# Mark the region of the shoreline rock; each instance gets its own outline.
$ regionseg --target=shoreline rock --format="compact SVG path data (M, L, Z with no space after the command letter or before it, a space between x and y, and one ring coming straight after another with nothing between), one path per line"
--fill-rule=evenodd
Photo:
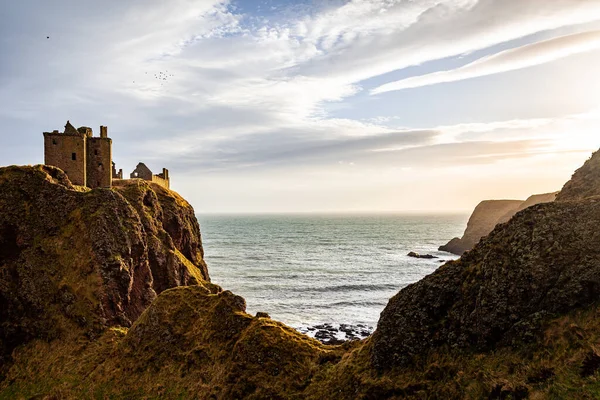
M410 251L407 255L409 257L421 259L438 259L439 257L431 255L432 254L424 254L422 255L418 253Z
M344 343L348 341L365 339L373 333L374 328L365 324L359 324L353 325L351 324L325 323L298 327L296 329L300 332L314 338L327 345L336 345Z

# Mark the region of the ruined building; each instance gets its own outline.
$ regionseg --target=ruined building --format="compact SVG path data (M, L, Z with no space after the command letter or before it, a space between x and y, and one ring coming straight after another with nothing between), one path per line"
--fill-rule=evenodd
M123 179L123 172L121 168L118 172L112 158L112 139L108 137L106 126L100 126L100 137L94 137L91 127L81 127L76 129L68 120L63 133L56 130L52 132L44 132L44 154L45 164L55 166L61 169L66 173L73 184L93 188L101 187L110 188L114 180ZM131 178L138 178L157 183L169 189L170 183L168 170L163 168L163 172L155 176L143 163L139 163L136 169L131 173Z
M145 164L140 162L137 166L135 170L130 174L130 178L133 179L138 178L157 183L169 189L169 174L168 169L163 168L162 173L155 175L152 172Z

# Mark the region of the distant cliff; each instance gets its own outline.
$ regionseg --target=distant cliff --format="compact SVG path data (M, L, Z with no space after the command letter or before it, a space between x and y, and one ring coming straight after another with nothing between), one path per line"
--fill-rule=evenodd
M465 231L462 238L455 238L445 245L440 247L439 250L461 255L466 251L470 250L479 242L481 238L488 235L494 228L497 224L509 221L516 213L536 204L550 202L555 200L557 193L549 193L547 194L533 195L524 201L518 200L489 200L481 202L474 210L469 220Z

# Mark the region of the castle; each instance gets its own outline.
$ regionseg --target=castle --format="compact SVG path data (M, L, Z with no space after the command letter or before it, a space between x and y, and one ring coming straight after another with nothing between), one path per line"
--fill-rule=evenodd
M91 128L85 127L75 128L68 120L63 133L56 130L52 132L44 132L44 163L61 169L66 173L73 184L92 188L111 188L114 180L123 180L123 170L117 171L115 164L112 160L112 139L108 135L106 126L100 126L100 137L94 137ZM130 175L130 179L141 179L156 183L168 189L170 186L169 171L163 168L162 174L154 175L145 164L139 163L136 168Z

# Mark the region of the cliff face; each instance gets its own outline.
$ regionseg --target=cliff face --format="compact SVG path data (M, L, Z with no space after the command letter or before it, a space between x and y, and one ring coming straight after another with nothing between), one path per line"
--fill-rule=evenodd
M374 338L373 362L380 368L410 363L414 356L424 354L430 349L445 345L482 351L492 348L497 344L533 338L541 321L549 316L592 304L600 298L600 249L596 244L600 237L600 208L595 200L583 200L577 204L551 203L532 207L519 214L506 224L499 226L483 241L458 261L448 263L429 276L405 289L392 298L382 314Z
M514 211L512 211L503 216L497 223L503 223L507 222L517 213L526 209L532 206L539 204L547 203L555 201L558 194L558 192L551 193L534 195L533 195L528 198Z
M520 212L507 223L498 225L493 232L459 260L445 264L434 273L406 288L392 298L383 312L373 339L372 361L379 370L401 365L408 365L431 350L443 346L483 351L502 344L520 343L536 340L542 323L550 317L592 305L600 299L600 247L596 246L600 238L600 207L597 199L584 197L596 193L581 187L579 181L594 186L600 185L600 177L591 166L600 161L599 152L574 177L575 181L568 183L557 198L572 200L534 205Z
M490 233L500 220L508 214L516 212L523 202L519 200L488 200L480 203L473 212L469 220L465 231L462 238L453 238L447 245L439 247L439 250L448 252L459 255L470 249L483 237Z
M60 169L45 166L0 168L0 291L0 357L6 358L15 347L36 338L54 339L73 332L81 332L92 338L110 326L130 326L162 291L172 287L210 280L202 256L200 231L191 206L176 194L157 186L137 181L112 190L102 189L91 190L74 186Z
M517 213L527 208L537 204L551 202L555 200L557 193L542 194L530 196L527 200L523 201L517 200L489 200L481 202L475 209L468 222L467 227L462 238L455 238L445 245L440 247L439 250L461 255L465 252L471 250L481 239L489 234L498 224L507 222Z

